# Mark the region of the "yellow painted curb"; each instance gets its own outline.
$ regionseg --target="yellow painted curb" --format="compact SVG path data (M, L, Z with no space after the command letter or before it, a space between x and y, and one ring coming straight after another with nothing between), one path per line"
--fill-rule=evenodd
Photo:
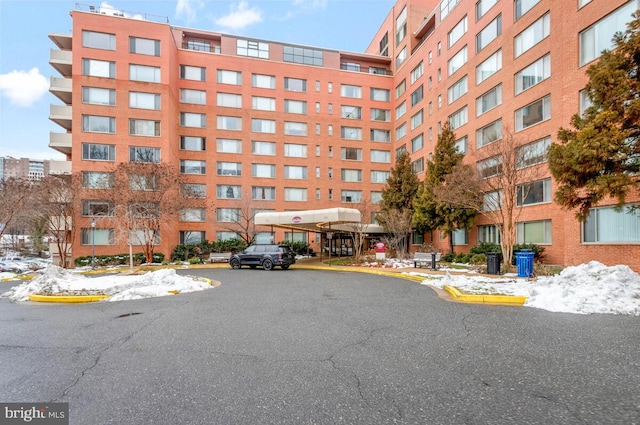
M81 296L59 295L43 295L33 294L29 296L29 300L38 302L61 303L83 303L96 302L110 297L107 295L85 295Z
M489 304L512 305L522 306L526 301L528 297L524 296L497 295L483 294L467 294L463 293L453 286L446 285L442 288L448 293L457 301L469 303L482 303Z

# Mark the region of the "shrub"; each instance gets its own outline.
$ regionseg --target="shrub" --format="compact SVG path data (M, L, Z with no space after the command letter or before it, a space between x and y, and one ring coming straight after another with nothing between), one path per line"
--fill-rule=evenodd
M129 264L129 253L124 254L104 255L95 256L94 262L95 266L104 266L127 265ZM86 266L91 265L92 256L82 256L74 259L74 264L77 266ZM142 253L135 253L133 256L133 261L134 265L139 265L145 262L145 255ZM162 263L165 257L163 253L154 253L153 258L153 263Z
M289 245L296 255L308 255L306 254L312 255L313 251L306 242L302 241L282 241L277 244L282 245Z
M484 242L481 243L475 246L470 249L470 254L486 254L492 252L502 253L501 252L501 248L499 244Z
M474 265L478 265L487 264L487 258L486 254L482 253L478 253L480 254L473 254L469 260L469 263Z
M441 257L441 261L448 262L450 263L455 261L456 255L457 254L450 252L446 254L445 254Z

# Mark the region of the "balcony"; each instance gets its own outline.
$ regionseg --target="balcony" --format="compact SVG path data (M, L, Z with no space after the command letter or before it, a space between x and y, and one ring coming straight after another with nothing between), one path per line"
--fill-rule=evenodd
M50 39L59 49L64 50L72 50L72 35L68 34L49 34Z
M50 49L50 59L49 64L54 68L64 77L72 77L72 51L68 50L64 50Z
M71 78L50 77L50 92L58 98L67 105L70 105L72 102L72 82Z
M50 163L49 174L53 175L57 175L72 174L72 161L65 161L51 160ZM70 146L69 151L70 153Z
M62 133L50 132L50 137L49 148L53 149L63 154L67 155L71 155L72 141L72 133Z
M72 127L72 106L50 105L50 114L49 119L62 127L68 131L71 131Z

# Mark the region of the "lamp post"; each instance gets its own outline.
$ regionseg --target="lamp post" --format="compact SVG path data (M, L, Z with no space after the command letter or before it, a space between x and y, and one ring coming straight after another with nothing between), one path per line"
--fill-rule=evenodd
M92 245L92 259L91 263L92 265L92 269L95 269L95 230L96 224L95 219L92 218L91 223L92 233L92 237L91 241Z

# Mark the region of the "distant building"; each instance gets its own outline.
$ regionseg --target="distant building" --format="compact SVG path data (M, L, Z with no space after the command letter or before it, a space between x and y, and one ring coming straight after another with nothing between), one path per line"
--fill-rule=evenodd
M236 213L238 198L268 204L271 211L288 211L354 206L362 200L378 201L398 151L410 152L413 170L422 178L444 122L450 123L458 138L457 147L485 179L500 171L501 158L488 157L484 147L502 139L503 129L515 132L528 159L524 166L542 168L541 179L527 183L531 193L518 199L517 242L543 245L548 263L570 265L596 260L609 264L625 263L640 268L640 228L637 216L627 216L610 203L595 207L584 224L553 201L556 185L546 167L546 151L560 127L570 126L571 116L587 108L585 68L610 46L613 33L624 30L639 2L635 0L441 0L398 0L382 23L370 22L374 38L363 54L172 26L166 21L135 20L132 15L96 7L71 12L74 33L49 35L58 48L51 51L50 63L62 76L51 78L51 91L64 104L51 106L50 118L64 129L51 135L50 147L66 155L74 173L80 173L88 189L115 164L127 161L162 161L173 165L190 178L190 188L215 201L215 210L187 211L162 235L158 251L169 255L175 245L233 237L224 227ZM111 225L91 211L102 211L98 190L83 202L83 215L73 222L82 228L73 244L73 256L89 255L94 240L101 254L126 252L126 245L115 245ZM473 229L454 232L455 251L464 253L480 242L499 242L497 228L481 216ZM437 231L412 235L412 249L430 242L447 252L447 235ZM293 237L308 240L305 233L278 230L277 240ZM271 232L267 228L257 239L268 242ZM499 190L486 196L501 196Z
M50 160L36 160L28 158L21 158L17 159L12 157L6 156L8 157L0 157L0 178L4 179L13 178L27 178L33 180L41 179L50 173Z

